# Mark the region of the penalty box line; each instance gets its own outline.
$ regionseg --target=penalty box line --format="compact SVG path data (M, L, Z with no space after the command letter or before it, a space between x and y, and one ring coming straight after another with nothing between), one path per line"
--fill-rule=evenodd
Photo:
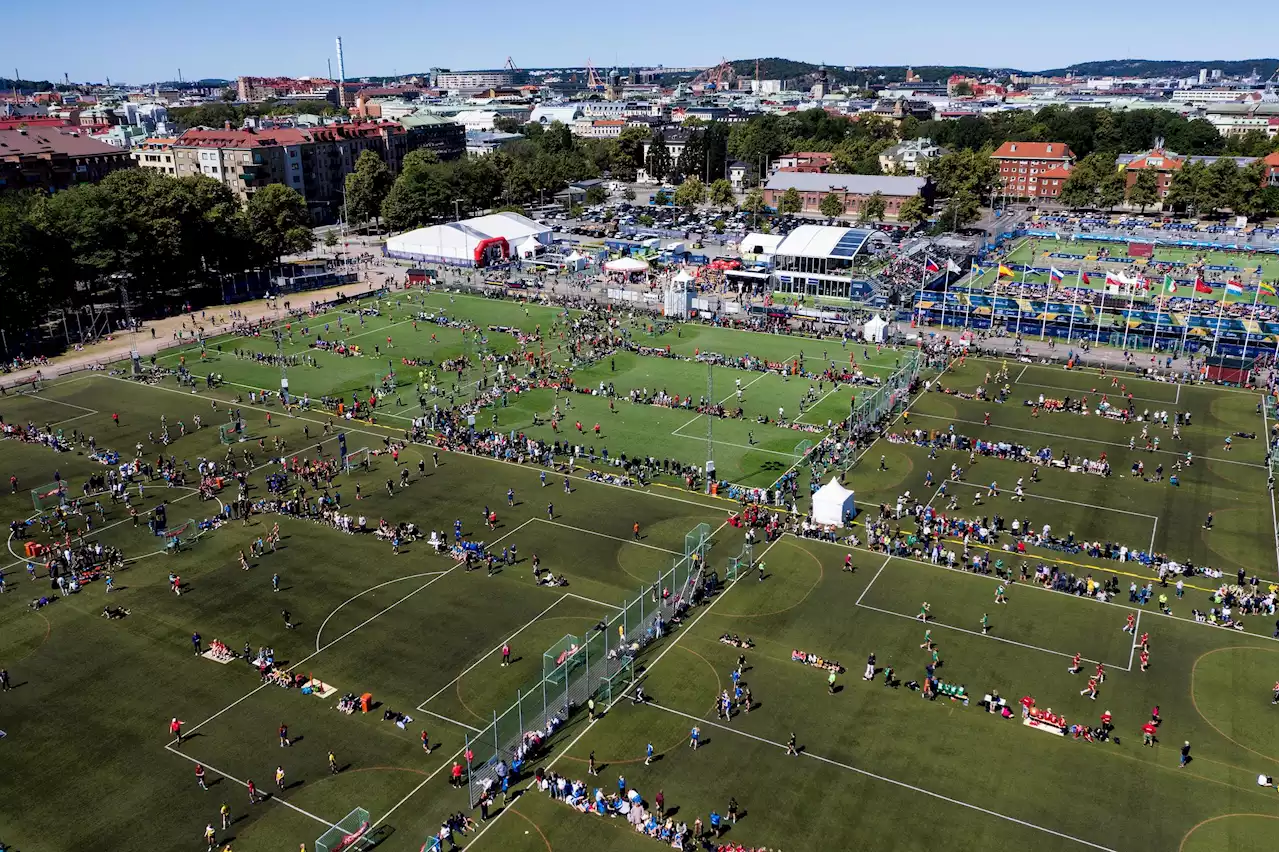
M987 815L1008 822L1061 838L1103 852L1118 852L1113 849L1087 840L957 799L905 782L885 776L830 758L817 754L805 749L799 755L866 777ZM697 722L698 726L707 726L750 739L775 748L785 750L785 744L697 716L667 707L650 700L643 705Z
M1073 659L1074 655L1014 640L944 623L930 618L928 622L920 622L926 629L939 628L967 634L973 636L1003 643L1068 659ZM895 617L919 622L918 617L858 602L854 606ZM1102 665L1114 670L1127 672L1131 670L1132 654L1128 665L1122 666L1088 658L1081 657L1081 661Z
M272 791L262 799L262 801L273 802L284 806L323 825L328 829L334 829L339 828L336 824L299 807L293 804ZM218 774L219 776L235 783L247 789L248 783L217 768L206 762L192 757L174 748L170 743L164 747L169 752ZM258 787L260 794L262 788Z

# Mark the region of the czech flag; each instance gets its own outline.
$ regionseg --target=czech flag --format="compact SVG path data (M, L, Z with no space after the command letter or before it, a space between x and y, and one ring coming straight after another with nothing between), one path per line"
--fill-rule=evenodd
M926 270L931 273L935 273L940 271L940 267L935 261L931 259L927 259L925 266Z
M1241 284L1235 280L1231 280L1226 285L1226 295L1243 296L1243 288Z
M1050 278L1053 283L1060 283L1064 278L1064 274L1051 265L1050 270Z
M1016 273L1009 267L1003 264L999 264L998 269L998 277L1016 277Z

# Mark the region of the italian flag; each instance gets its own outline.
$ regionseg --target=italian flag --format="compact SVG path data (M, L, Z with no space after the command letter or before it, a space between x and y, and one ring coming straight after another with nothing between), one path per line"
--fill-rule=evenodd
M1177 286L1172 275L1166 274L1163 281L1164 287L1164 292L1167 294L1174 294L1177 290Z

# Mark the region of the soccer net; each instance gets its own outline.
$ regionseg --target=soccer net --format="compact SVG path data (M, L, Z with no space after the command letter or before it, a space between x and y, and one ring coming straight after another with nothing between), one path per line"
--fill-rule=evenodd
M42 512L48 509L56 507L64 501L66 494L66 482L54 482L32 489L31 494L33 505L36 511Z
M201 534L199 524L193 519L187 519L181 523L170 527L164 531L166 553L171 555L181 550L187 549L194 544Z
M369 813L366 809L356 808L316 840L315 847L316 852L343 852L347 850L368 849L374 845L369 835L371 825Z
M221 443L227 445L237 443L242 437L242 433L239 420L235 423L222 424L219 428L219 438Z
M748 542L743 545L742 553L729 559L726 571L726 579L732 581L750 571L754 564L753 553L753 545Z
M371 454L369 448L360 448L345 455L343 461L343 470L349 473L354 470L369 471L371 468Z

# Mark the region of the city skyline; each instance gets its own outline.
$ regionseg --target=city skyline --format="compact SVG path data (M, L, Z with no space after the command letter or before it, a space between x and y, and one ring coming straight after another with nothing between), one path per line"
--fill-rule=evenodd
M1249 0L1231 16L1185 25L1193 11L1183 0L1165 4L1161 15L1141 21L1141 40L1122 27L1095 28L1115 7L1091 0L1072 8L1071 18L1052 21L1052 46L1040 38L1009 39L1018 30L1013 20L995 31L990 19L951 19L953 8L932 0L918 6L905 25L890 7L859 9L835 8L779 21L767 18L770 7L747 4L730 16L665 0L656 0L645 10L600 9L585 19L572 7L530 9L526 4L497 0L486 6L486 19L503 21L497 29L476 21L470 6L437 7L429 14L403 0L380 4L386 20L400 22L374 34L347 19L348 7L333 0L317 0L304 19L289 19L286 38L263 26L245 27L245 20L260 21L261 6L240 0L221 5L218 17L156 0L140 0L127 20L100 19L100 8L81 0L65 0L57 11L70 18L94 16L94 25L57 33L59 51L40 39L11 40L2 76L16 71L28 80L116 81L136 84L175 79L233 79L238 75L322 77L337 72L333 38L343 35L347 77L354 78L423 72L431 68L472 69L501 68L509 55L520 68L581 67L590 59L596 67L711 66L723 58L780 57L837 67L879 65L958 65L1013 68L1035 71L1092 61L1127 59L1223 61L1265 57L1276 52L1277 6ZM49 10L22 5L8 16L12 32L35 31L47 26ZM1242 28L1239 21L1252 17L1270 25ZM1276 69L1258 68L1264 78Z

